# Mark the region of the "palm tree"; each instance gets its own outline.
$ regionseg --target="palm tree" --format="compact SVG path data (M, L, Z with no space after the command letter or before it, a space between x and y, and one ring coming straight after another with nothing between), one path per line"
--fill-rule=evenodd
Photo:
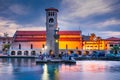
M111 49L114 53L116 55L120 49L119 46L113 46L113 48Z

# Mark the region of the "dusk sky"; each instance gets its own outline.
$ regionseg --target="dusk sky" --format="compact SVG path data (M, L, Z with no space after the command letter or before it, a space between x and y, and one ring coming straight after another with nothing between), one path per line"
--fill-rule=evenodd
M58 9L59 10L58 17L58 26L60 29L61 30L81 30L83 35L87 35L91 33L95 33L97 36L101 36L102 38L106 38L114 36L115 37L119 37L120 39L120 0L0 0L0 33L1 37L6 31L9 35L9 36L13 36L16 30L45 30L46 26L46 24L45 26L46 20L45 9L48 8L53 7Z

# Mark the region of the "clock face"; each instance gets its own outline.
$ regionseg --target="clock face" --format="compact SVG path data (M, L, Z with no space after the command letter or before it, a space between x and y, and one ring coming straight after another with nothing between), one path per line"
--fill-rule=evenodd
M51 17L49 20L49 23L53 23L54 21L53 17L52 19Z

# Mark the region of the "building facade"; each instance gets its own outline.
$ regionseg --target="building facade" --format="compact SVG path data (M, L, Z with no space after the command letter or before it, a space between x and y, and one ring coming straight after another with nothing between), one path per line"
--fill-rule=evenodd
M47 52L47 50L45 46L46 46L46 31L16 31L16 32L13 38L13 43L11 44L10 51L9 50L10 55L17 56L34 56L38 54L40 54L40 52L45 53L43 52ZM59 45L59 50L61 51L65 51L66 49L73 50L79 49L80 51L82 48L82 39L81 32L79 31L60 31L59 34L60 34Z
M106 47L106 50L110 50L114 47L116 46L120 48L120 38L114 37L109 37L111 38L104 39Z

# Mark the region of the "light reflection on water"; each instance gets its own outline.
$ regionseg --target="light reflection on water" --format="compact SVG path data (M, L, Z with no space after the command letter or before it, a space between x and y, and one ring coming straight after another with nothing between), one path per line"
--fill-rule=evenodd
M18 58L20 59L14 58L10 59L6 58L2 58L1 60L0 58L0 80L108 80L120 80L119 78L120 72L120 62L118 61L77 61L76 65L60 64L37 64L35 63L35 59L28 59Z

